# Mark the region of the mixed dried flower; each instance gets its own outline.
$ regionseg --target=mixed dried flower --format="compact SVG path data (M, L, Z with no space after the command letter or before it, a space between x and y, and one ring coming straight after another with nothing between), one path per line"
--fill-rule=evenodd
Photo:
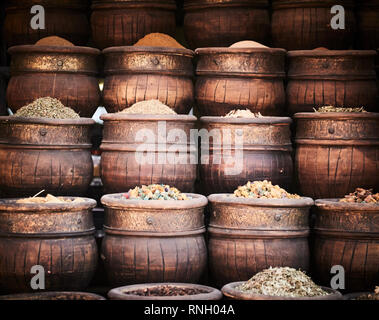
M339 200L339 202L356 203L370 203L379 204L379 193L373 194L373 189L369 189L367 190L363 188L356 188L356 190L343 198Z
M379 301L379 286L376 286L374 293L364 294L356 298L356 300L375 300Z
M144 185L140 187L136 187L132 189L127 193L123 194L124 199L147 200L187 200L191 198L182 193L176 188L161 184L153 184L148 186Z
M254 181L253 183L249 182L243 186L239 186L234 192L235 197L249 198L274 199L300 199L301 197L296 194L291 194L277 185L273 185L270 181L265 180L263 181Z
M260 118L264 117L260 114L262 113L254 113L247 109L245 110L237 109L231 111L223 117L226 118Z
M329 294L313 282L311 278L302 271L287 267L279 267L273 268L271 267L256 274L249 280L236 289L243 292L270 296L291 297L311 297L328 295Z

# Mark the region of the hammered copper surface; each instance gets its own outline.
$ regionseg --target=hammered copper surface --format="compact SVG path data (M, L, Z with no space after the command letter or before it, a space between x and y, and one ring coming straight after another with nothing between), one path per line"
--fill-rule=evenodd
M294 116L297 123L295 166L295 178L301 194L317 199L343 197L359 187L377 189L379 185L379 113L333 113L329 114L315 113L299 113Z
M134 103L146 100L156 99L170 107L179 114L188 114L190 110L194 105L194 88L193 79L194 75L193 62L194 53L190 50L185 49L154 47L120 47L116 48L108 48L103 51L105 58L105 64L104 68L105 76L103 98L109 112L117 112L133 105Z
M11 117L0 117L0 190L3 196L15 197L32 196L42 190L57 195L80 195L86 191L92 179L93 171L93 165L91 155L90 129L94 121L90 119L68 120L40 120Z
M288 83L286 91L287 97L287 104L290 114L301 112L313 112L313 108L331 105L337 107L363 107L368 111L373 111L378 110L379 93L376 82L375 61L377 54L374 50L341 50L339 51L319 50L288 51Z
M309 210L313 203L313 199L305 198L297 200L279 199L244 199L232 197L226 194L215 194L208 197L210 204L209 242L208 242L210 274L213 282L219 287L231 282L245 280L266 268L284 266L309 270L309 249L308 245L309 225Z
M345 288L347 292L355 292L372 290L379 281L378 267L379 255L379 209L377 204L368 204L348 203L338 202L338 199L324 199L316 201L316 206L315 237L313 247L314 252L312 261L315 268L315 277L322 284L330 283L331 274L326 271L331 269L335 265L341 265L345 271Z
M201 139L201 156L207 155L209 150L209 162L202 161L200 165L200 175L203 182L202 190L205 194L229 192L233 192L238 186L243 185L248 181L263 180L268 180L286 189L291 190L293 166L290 124L292 122L290 118L280 117L273 117L250 119L239 119L215 117L201 117L200 122L201 128L207 130L210 135L214 133L213 139ZM229 174L227 170L233 165L241 169L238 174ZM223 149L230 144L230 156L235 158L232 162L228 163L229 158L225 155L229 152ZM239 155L242 159L235 159Z

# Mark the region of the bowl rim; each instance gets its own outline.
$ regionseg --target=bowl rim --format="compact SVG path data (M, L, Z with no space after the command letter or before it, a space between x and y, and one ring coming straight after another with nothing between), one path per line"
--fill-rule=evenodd
M27 293L10 294L4 295L0 295L0 300L12 300L40 300L38 299L34 299L32 298L40 296L47 297L53 297L56 295L61 295L65 296L74 295L79 295L79 296L83 295L96 299L88 299L91 300L106 300L103 296L93 293L89 292L73 291L43 291L45 292Z
M288 51L287 55L289 58L298 57L318 58L327 57L343 57L350 56L357 57L361 56L364 57L368 57L370 56L375 57L378 53L374 50L320 50L314 49L312 50L292 50Z
M368 119L375 120L379 119L379 113L371 112L301 112L293 114L293 119L297 120L298 119L332 119L340 120L361 119Z
M277 207L281 208L296 207L310 207L314 205L314 199L307 197L301 197L301 199L277 199L245 198L233 197L233 194L228 194L225 193L221 194L212 194L208 196L208 200L210 204L216 203L221 204L228 204L249 206L256 207Z
M112 194L107 194L102 196L100 201L106 208L125 209L131 208L152 209L166 209L164 210L188 209L205 207L209 203L206 197L200 194L188 193L183 193L186 195L193 198L186 200L145 200L123 199L120 197L125 193L114 193Z
M109 113L101 115L100 118L101 120L110 121L130 120L145 121L172 121L193 122L197 121L197 117L192 115L180 114L171 114L167 115L167 114L158 115L152 114L127 114L119 112L115 113Z
M374 211L379 212L379 202L378 204L372 203L355 203L343 202L339 202L339 200L344 198L328 198L324 199L319 199L315 200L315 207L320 208L328 210L343 210L360 211L364 210L365 211Z
M31 124L54 125L92 125L96 123L92 118L86 118L68 119L64 119L42 118L25 117L9 116L0 116L0 124L4 124L8 123L15 124Z
M266 116L262 118L231 118L233 117L228 118L220 116L202 116L204 117L200 117L200 122L207 123L219 123L242 124L258 124L256 125L263 124L290 124L294 121L289 117Z
M263 300L261 299L268 300L332 300L331 297L335 298L335 300L342 300L343 296L340 292L331 288L320 286L320 287L331 294L325 296L305 297L296 297L276 296L272 296L259 294L245 293L235 289L237 286L241 285L247 281L238 281L236 282L232 282L227 284L223 286L221 290L224 296L230 298L238 300L239 297L241 301L242 300Z
M18 45L10 47L7 52L11 55L21 53L28 54L32 53L51 54L58 54L56 53L65 54L81 54L99 56L101 55L101 50L95 48L83 46L60 46L38 45L31 44L29 45Z
M218 47L206 47L202 48L198 48L195 50L195 54L198 55L220 54L244 54L263 53L274 54L285 57L285 56L287 52L288 51L282 48L269 48L271 47L266 48L262 47L254 48L244 48Z
M163 54L180 55L187 56L191 58L195 57L195 53L192 49L185 48L165 47L153 46L112 46L114 47L109 47L102 50L103 55L111 54L124 53L133 53L144 54L148 53L155 54Z
M212 287L199 284L185 283L161 282L163 283L146 283L138 284L123 286L111 289L107 294L108 298L112 299L119 299L124 296L130 298L127 300L220 300L223 295L221 291L217 289ZM201 289L209 291L208 293L202 293L193 295L177 296L144 296L128 294L125 294L125 291L132 291L136 290L150 288L159 287L161 286L167 286L187 288L196 289Z

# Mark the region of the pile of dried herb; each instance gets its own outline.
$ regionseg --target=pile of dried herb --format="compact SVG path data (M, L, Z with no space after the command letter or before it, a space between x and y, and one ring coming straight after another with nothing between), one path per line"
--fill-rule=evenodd
M125 109L120 113L131 114L138 114L165 115L172 115L177 114L176 112L166 105L162 103L158 100L148 100L144 101L138 102L131 106L131 107Z
M223 117L226 118L260 118L264 117L260 114L262 113L254 113L247 109L245 110L237 109L231 111Z
M363 188L356 188L354 192L347 195L342 199L339 200L339 202L356 203L372 203L379 204L379 193L373 194L373 189L369 189L367 190Z
M236 289L243 292L270 296L291 297L311 297L328 295L329 294L313 282L311 278L302 271L287 267L281 267L273 268L271 267L258 273L249 280Z
M362 295L356 298L356 300L375 300L379 301L379 286L376 286L374 293L370 294L372 293L368 294Z
M56 197L50 194L49 194L45 197L32 197L28 198L20 199L15 202L20 203L26 204L31 203L75 203L84 202L85 200L81 198L75 198L74 200L68 199L66 199L62 197Z
M301 197L296 194L291 194L277 185L273 185L270 181L265 180L263 181L254 181L253 183L249 182L243 186L239 186L234 192L234 197L250 198L273 199L300 199Z
M141 187L136 187L130 190L122 196L127 199L146 200L188 200L189 198L184 194L180 192L177 188L171 187L169 185L157 184L148 185L148 186L144 185Z
M166 285L162 285L157 287L141 289L133 291L128 291L124 292L125 294L143 296L181 296L192 295L205 294L210 292L201 289L195 288L184 288Z
M40 118L63 119L77 119L81 117L72 109L65 106L57 99L49 97L44 97L38 99L27 105L19 109L14 115L16 117Z
M347 113L351 113L368 112L363 108L365 107L355 108L346 108L331 106L324 106L317 109L314 108L314 111L317 112L321 113L334 112Z

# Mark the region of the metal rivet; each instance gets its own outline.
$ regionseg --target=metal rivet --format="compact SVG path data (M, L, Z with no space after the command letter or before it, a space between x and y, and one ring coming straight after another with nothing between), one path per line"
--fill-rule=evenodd
M282 174L284 174L284 169L282 169L284 168L280 169L279 173Z
M146 219L147 224L151 225L152 223L153 225L153 219L149 217L149 218Z
M39 130L40 135L42 136L46 136L47 132L48 131L44 128L43 128Z
M334 134L335 130L334 128L329 128L328 131L330 134Z
M81 224L82 223L81 219L78 219L78 224Z
M156 58L155 57L152 61L154 65L158 65L159 64L159 60Z
M57 63L57 65L61 67L62 65L63 67L63 61L59 60Z
M236 133L238 136L242 136L243 134L243 130L238 129L236 132Z
M280 221L281 219L281 214L276 214L274 218L276 221Z

